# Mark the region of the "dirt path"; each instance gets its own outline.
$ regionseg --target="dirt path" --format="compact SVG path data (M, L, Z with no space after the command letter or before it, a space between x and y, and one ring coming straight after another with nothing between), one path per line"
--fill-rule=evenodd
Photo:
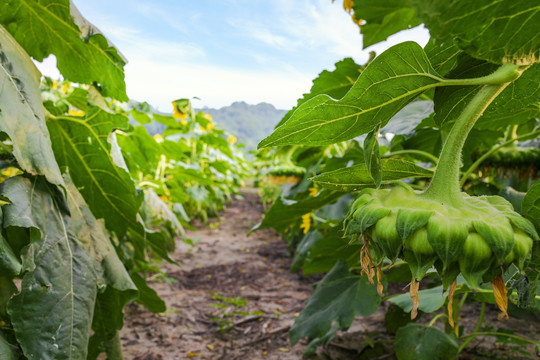
M150 284L167 303L168 311L161 315L155 315L136 305L129 306L126 311L126 322L121 334L126 359L148 360L189 359L301 359L303 343L291 348L288 338L288 330L303 307L312 290L312 283L300 275L290 274L290 260L286 246L276 233L267 230L259 231L246 238L246 234L262 217L262 208L254 191L247 190L242 193L244 200L235 200L221 215L221 219L212 220L209 226L194 224L199 230L187 233L189 238L201 240L194 248L179 242L172 258L179 262L180 267L167 264L161 267L174 282L154 282ZM221 301L215 296L222 296Z
M161 268L173 281L153 281L149 283L166 302L168 309L165 314L153 314L140 306L133 304L126 309L126 320L121 335L125 358L137 360L199 359L214 360L255 360L259 359L282 360L301 359L307 340L303 340L294 347L290 346L288 331L312 292L312 283L317 280L290 273L291 260L286 245L275 232L267 230L258 231L246 238L246 234L262 217L262 208L255 190L249 189L242 192L243 200L236 200L221 214L221 218L212 220L207 226L196 222L197 231L188 232L188 237L201 240L193 248L179 241L173 257L181 266L166 264ZM336 339L319 351L311 360L396 359L393 350L393 336L386 333L385 316L389 303L385 302L373 316L357 317L347 333L339 333ZM496 345L494 337L474 339L459 359L531 359L524 351L534 357L534 346L523 348L514 344ZM495 305L487 305L484 325L493 329L504 328L531 339L540 337L540 316L536 315L527 320L511 317L509 321L501 322L497 320L499 312ZM475 326L479 315L478 302L464 305L460 323L469 334ZM407 283L393 285L398 293L406 292ZM432 316L420 318L419 323L427 324Z

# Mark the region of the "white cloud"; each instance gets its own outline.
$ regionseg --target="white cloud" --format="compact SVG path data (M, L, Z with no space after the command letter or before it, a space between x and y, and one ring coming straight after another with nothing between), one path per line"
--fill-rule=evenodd
M327 0L273 0L272 4L279 16L259 21L249 18L228 19L228 23L232 25L244 35L282 51L278 56L267 56L245 48L245 53L261 65L257 70L245 70L244 64L238 63L235 68L219 66L220 59L212 56L211 49L204 49L205 45L153 37L142 29L135 29L114 21L102 21L99 26L105 35L116 45L129 61L125 69L128 95L135 100L147 101L163 111L169 111L172 99L198 97L202 100L194 102L196 106L222 107L240 99L249 103L270 102L279 108L288 109L295 105L297 99L310 89L312 79L318 74L302 66L302 60L307 64L313 59L324 57L327 69L332 70L334 62L348 56L352 57L359 63L366 62L369 51L362 50L361 37L358 28L338 3L333 4ZM184 32L198 15L197 13L183 14L190 18L182 23L176 15L154 6L147 6L141 1L135 3L136 10L149 18L158 19L180 32ZM407 32L395 35L386 42L371 47L379 53L396 43L412 39L424 45L428 38L427 31L420 27ZM54 77L59 77L53 57L38 66L44 74ZM282 54L295 53L295 63Z
M171 101L180 98L198 97L202 100L194 102L195 106L222 107L230 104L235 101L242 100L252 104L263 102L269 102L282 109L288 109L296 104L296 99L311 86L311 76L306 76L300 73L292 73L274 72L270 73L256 72L249 72L191 63L185 64L158 63L150 60L142 60L129 63L126 68L126 80L129 97L140 101L145 100L157 107L162 111L170 111Z

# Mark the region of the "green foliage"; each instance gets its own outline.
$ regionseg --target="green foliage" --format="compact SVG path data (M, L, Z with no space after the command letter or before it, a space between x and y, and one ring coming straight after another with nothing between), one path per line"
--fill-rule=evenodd
M123 69L125 62L116 49L109 44L107 39L96 28L83 18L71 1L67 0L11 0L4 2L0 10L0 23L9 31L28 54L39 62L51 54L55 55L57 59L58 69L65 78L71 81L86 84L98 83L104 95L124 101L128 100L125 90L124 75Z
M123 309L130 301L136 301L154 312L165 312L166 304L147 283L146 275L159 270L153 263L164 260L175 263L168 255L174 248L177 237L184 237L183 229L195 215L206 218L217 214L243 183L249 167L240 151L228 140L226 132L215 128L208 114L194 112L188 99L174 101L173 116L151 113L147 107L134 103L135 109L119 100L126 100L123 68L125 61L98 30L81 16L73 4L66 0L36 1L13 0L0 4L0 63L4 90L0 99L0 198L2 231L0 235L0 323L0 358L79 359L96 359L102 351L110 358L122 358L118 332L123 326ZM66 80L59 82L45 77L42 81L31 59L40 61L52 53L56 56L59 69ZM142 125L130 125L130 116L141 123L160 121L167 124L168 139L151 137ZM14 279L22 279L20 292L14 284Z
M395 351L399 359L408 360L418 359L423 360L433 359L442 360L446 359L448 360L455 359L458 353L458 343L455 336L449 335L432 326L425 326L417 324L408 324L397 331L395 343Z
M295 251L292 270L312 273L329 272L317 288L290 334L293 343L303 336L311 338L305 353L311 353L334 338L336 331L347 327L356 310L350 304L354 290L338 291L331 297L322 289L345 283L352 285L358 271L366 282L410 281L410 294L394 295L386 299L415 318L418 310L430 314L447 305L454 313L437 315L428 326L411 324L394 316L399 325L389 327L396 333L396 353L399 358L455 358L478 332L483 319L483 309L476 331L462 335L458 324L460 307L473 287L477 291L474 300L496 302L503 313L515 308L514 301L528 313L535 312L539 264L537 187L535 161L508 161L509 167L490 171L487 153L505 153L501 148L518 141L530 141L519 146L534 147L538 138L539 83L537 74L540 50L537 34L538 5L525 1L496 1L382 0L375 5L368 1L353 0L342 2L360 28L366 48L397 32L423 23L433 36L424 49L412 42L405 42L392 47L362 66L354 64L348 59L338 62L334 71L322 73L314 82L310 93L304 95L267 138L259 144L261 161L267 156L279 157L284 151L270 147L295 146L291 164L305 168L306 174L296 182L287 183L259 226L275 228ZM433 322L442 316L454 320L445 333L434 327ZM418 280L425 276L431 279L428 288L420 290ZM344 194L359 191L356 200L343 201ZM517 268L522 271L505 284ZM378 282L377 287L382 297L385 288ZM511 305L505 305L507 286ZM521 209L521 215L513 211L512 204ZM463 293L461 303L452 298ZM333 279L338 267L340 279ZM459 180L462 170L465 174L461 184Z
M348 265L340 260L334 267L316 287L312 296L290 331L292 345L296 344L301 337L318 338L325 338L328 342L335 334L336 330L344 330L348 329L356 315L367 316L375 312L381 300L376 291L369 283L366 277L362 277L349 274ZM331 327L334 322L336 327ZM309 355L308 351L305 355Z

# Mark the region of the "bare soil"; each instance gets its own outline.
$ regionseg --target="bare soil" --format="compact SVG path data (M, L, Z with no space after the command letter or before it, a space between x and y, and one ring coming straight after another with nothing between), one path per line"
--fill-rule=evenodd
M261 359L278 360L301 359L307 339L291 348L288 332L312 292L312 284L322 277L308 277L290 272L291 259L287 246L276 233L270 230L260 230L247 237L247 232L264 217L256 190L247 189L242 192L243 199L237 199L216 219L207 224L195 223L196 231L188 232L187 237L201 240L193 248L179 240L172 256L181 266L165 264L160 267L169 278L158 277L149 283L167 304L168 310L162 314L152 314L142 307L132 303L126 310L126 320L121 335L125 358L137 360L202 359L212 360ZM312 360L394 359L392 336L385 329L385 315L388 304L384 304L370 317L357 318L347 333L339 333L336 339L312 356ZM531 357L519 354L513 344L500 346L491 338L473 340L460 359L516 359L535 358L532 346L526 348ZM540 339L540 320L537 316L526 321L514 318L501 324L497 319L498 310L488 304L485 321L496 329L501 326L529 339ZM464 305L461 323L469 333L475 326L479 311L478 304ZM420 322L428 322L431 316L427 316Z

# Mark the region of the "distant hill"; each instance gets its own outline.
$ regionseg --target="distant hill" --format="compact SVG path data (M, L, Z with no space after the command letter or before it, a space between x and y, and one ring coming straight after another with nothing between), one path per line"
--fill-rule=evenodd
M199 109L211 115L216 123L229 132L237 137L238 141L246 145L246 150L253 150L263 138L271 134L274 127L283 117L288 110L280 110L275 108L272 104L264 103L260 103L256 105L250 105L243 101L239 101L219 109L205 108Z

